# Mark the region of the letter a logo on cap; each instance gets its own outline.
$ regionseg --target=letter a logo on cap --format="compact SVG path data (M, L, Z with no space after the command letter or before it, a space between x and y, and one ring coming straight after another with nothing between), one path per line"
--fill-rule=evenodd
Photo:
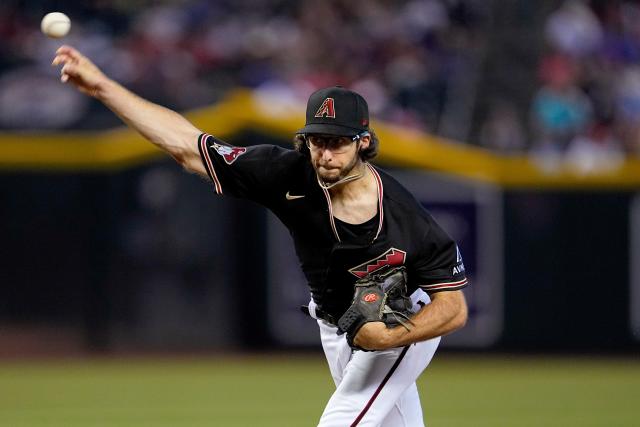
M327 116L325 117L335 118L334 99L329 97L325 99L315 114L315 117L320 117Z

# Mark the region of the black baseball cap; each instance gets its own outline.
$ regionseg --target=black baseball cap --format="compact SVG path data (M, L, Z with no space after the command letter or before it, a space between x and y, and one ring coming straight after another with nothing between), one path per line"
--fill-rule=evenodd
M369 130L369 116L367 103L363 97L357 93L346 89L340 86L335 86L318 90L310 95L307 105L305 127L299 130L297 134L322 134L353 137Z

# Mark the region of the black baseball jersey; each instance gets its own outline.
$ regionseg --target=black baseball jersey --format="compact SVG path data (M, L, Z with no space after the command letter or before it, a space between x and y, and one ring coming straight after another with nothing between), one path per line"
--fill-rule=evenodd
M389 175L367 163L378 184L378 212L375 218L357 227L341 222L333 217L330 193L318 185L317 177L309 158L298 151L271 145L261 145L246 147L234 147L204 133L199 139L199 149L204 165L217 193L252 200L267 207L281 220L291 233L299 260L316 304L335 318L339 318L350 305L353 294L353 282L385 265L405 265L407 269L409 294L420 287L429 293L461 289L467 285L463 262L456 244L439 226L430 215L405 188Z

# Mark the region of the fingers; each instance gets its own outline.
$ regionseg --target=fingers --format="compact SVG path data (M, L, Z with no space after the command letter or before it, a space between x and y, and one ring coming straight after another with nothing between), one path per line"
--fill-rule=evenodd
M56 54L52 62L52 66L62 65L60 72L60 79L62 83L72 83L77 89L86 94L94 97L98 97L98 86L101 80L105 77L98 68L87 58L75 49L66 45L64 45L57 49Z
M74 60L68 55L66 54L57 54L54 58L52 62L52 66L56 66L61 64L70 63Z
M68 56L73 59L78 60L82 59L82 55L79 51L72 47L67 45L64 45L57 49L56 54L58 55L63 54Z
M69 80L70 77L75 76L78 74L77 67L74 63L66 63L62 68L60 72L61 74L61 80L64 84L65 83Z
M64 45L56 50L56 54L52 62L52 66L56 66L62 64L71 63L73 62L78 63L84 58L82 54L74 48Z
M60 71L61 75L61 81L65 83L72 77L78 74L77 64L79 63L82 56L77 50L67 45L63 45L56 51L56 55L52 62L52 66L57 66L62 64L63 66Z

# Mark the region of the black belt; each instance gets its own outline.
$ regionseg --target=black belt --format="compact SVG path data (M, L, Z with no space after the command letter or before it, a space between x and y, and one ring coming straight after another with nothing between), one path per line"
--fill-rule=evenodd
M337 323L332 315L326 312L320 308L321 307L316 306L315 313L317 318L320 319L324 320L334 325L338 324ZM312 317L308 306L304 305L303 304L300 308L303 313L311 317Z

